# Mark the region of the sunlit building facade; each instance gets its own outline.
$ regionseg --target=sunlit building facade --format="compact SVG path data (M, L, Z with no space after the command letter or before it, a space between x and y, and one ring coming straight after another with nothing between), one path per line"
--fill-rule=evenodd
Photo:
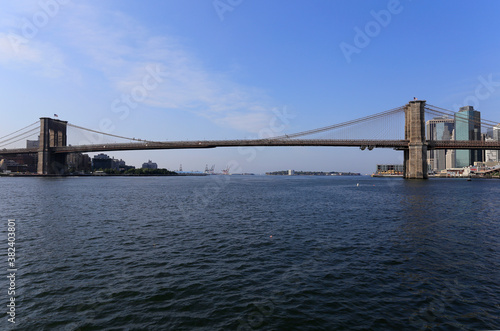
M485 161L488 162L500 162L500 154L498 150L486 150L485 153ZM500 123L492 128L491 135L490 137L485 140L487 141L500 141Z
M427 130L426 131L428 140L452 140L454 131L455 123L454 118L444 117L437 117L427 121L426 126ZM451 162L451 159L446 155L450 155L450 150L428 150L428 162L429 170L436 172L438 172L444 169L454 167L454 162Z

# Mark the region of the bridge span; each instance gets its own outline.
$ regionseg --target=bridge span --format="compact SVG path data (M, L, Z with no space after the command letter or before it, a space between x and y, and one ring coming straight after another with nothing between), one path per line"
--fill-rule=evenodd
M38 174L58 174L65 171L66 155L70 153L100 152L111 151L174 149L205 149L223 147L239 147L262 146L274 147L297 146L354 147L371 150L375 148L389 148L404 151L404 177L408 179L427 179L427 151L434 149L465 149L500 150L500 141L485 141L425 140L425 111L429 110L436 114L441 113L442 108L427 108L425 100L414 100L403 106L362 118L326 127L283 136L264 139L214 140L172 141L147 141L122 137L76 126L63 121L44 117L40 119L40 136L38 148L28 148L6 149L0 150L0 156L6 156L16 154L38 154ZM347 127L375 119L379 119L403 112L405 117L404 139L397 140L377 139L303 139L304 136L325 132L329 130ZM67 125L93 132L136 141L128 143L107 143L84 145L67 145Z
M174 149L201 149L223 147L256 147L260 146L271 147L295 147L299 146L310 147L358 147L362 149L385 148L400 150L408 149L409 140L369 140L365 139L355 140L309 139L292 139L286 140L269 138L271 139L220 140L169 141L161 142L150 141L142 143L123 143L93 144L85 145L52 147L51 150L54 154L69 153L78 153L120 151L143 150ZM500 142L472 141L448 141L426 140L426 145L428 150L437 149L477 149L500 150ZM20 148L18 149L8 149L0 150L0 155L29 154L38 153L38 148Z
M295 146L337 146L369 148L369 149L378 148L404 148L409 142L398 140L381 140L377 141L369 140L340 140L318 139L314 140L308 139L291 139L287 140L270 138L270 139L223 140L176 141L162 142L128 143L116 144L88 145L57 147L53 148L53 153L86 152L117 151L159 149L196 149L226 147L239 147L262 146L272 147Z

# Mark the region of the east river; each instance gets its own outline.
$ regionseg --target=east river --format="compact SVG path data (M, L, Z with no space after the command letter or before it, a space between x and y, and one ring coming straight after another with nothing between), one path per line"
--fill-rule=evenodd
M426 181L360 177L260 176L208 176L198 177L0 178L1 241L4 248L0 289L3 310L0 329L41 330L423 330L488 330L500 328L500 180L431 179ZM8 246L11 230L15 231L15 265L8 266ZM15 325L9 319L9 306L12 296L15 300ZM15 294L8 294L11 281L8 276L15 273ZM15 230L7 221L15 222Z

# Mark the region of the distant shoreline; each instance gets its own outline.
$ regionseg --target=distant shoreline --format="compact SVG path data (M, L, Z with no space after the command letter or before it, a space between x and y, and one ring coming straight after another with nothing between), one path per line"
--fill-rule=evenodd
M211 176L210 174L200 173L190 173L158 174L61 174L51 174L47 175L35 174L9 173L11 174L0 173L0 177L36 177L40 178L69 177L163 177L167 176L174 177L200 177ZM365 175L354 173L347 173L340 175L326 175L304 174L295 174L291 175L285 174L272 174L266 173L265 176L286 176L290 177L297 176L332 177L355 177L362 176L366 177L369 176L373 178L403 178L403 175ZM446 179L466 179L470 178L475 179L500 179L500 176L480 176L474 175L465 177L455 176L437 176L429 175L429 179L441 178ZM253 174L233 174L229 176L240 175L255 175Z
M27 174L15 173L5 174L1 173L0 177L59 177L146 177L161 176L159 177L168 176L207 176L207 174L176 174L178 173L170 174L50 174L46 175L36 174Z
M500 176L479 176L475 175L467 176L443 176L429 175L428 178L431 179L437 178L450 179L465 179L469 178L476 179L500 179ZM390 175L372 174L371 177L376 178L403 178L403 175Z
M301 171L285 170L281 170L283 171L266 172L265 174L269 176L362 176L361 173L345 172L338 172L334 171L330 172L318 171Z

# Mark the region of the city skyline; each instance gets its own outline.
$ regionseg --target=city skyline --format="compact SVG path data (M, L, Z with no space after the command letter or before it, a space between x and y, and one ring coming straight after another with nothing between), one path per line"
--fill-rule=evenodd
M367 3L316 2L312 5L304 2L286 2L242 1L230 6L225 0L188 3L179 1L142 3L112 1L104 3L94 1L78 4L65 1L47 0L6 3L0 17L0 66L4 79L0 84L4 92L0 100L3 120L0 124L0 132L9 133L42 117L57 114L59 118L86 127L121 135L153 140L257 138L260 133L280 134L297 132L354 119L404 104L415 96L454 111L467 104L480 111L482 118L496 120L500 101L500 71L496 62L500 49L490 41L500 26L495 16L500 4L490 1L475 5L451 2L378 1ZM306 170L373 172L377 164L401 164L403 157L401 152L379 149L368 152L353 148L266 148L251 150L257 156L248 162L248 154L236 148L214 150L117 152L114 156L136 166L148 159L154 159L161 168L176 169L182 163L186 169L203 168L205 164L215 164L222 169L233 160L239 161L245 172L263 172L289 168ZM471 18L475 24L462 24L465 18Z
M429 146L433 146L437 141L482 141L491 142L498 141L498 132L500 128L500 124L496 125L489 123L483 123L484 127L481 126L480 111L475 111L472 106L461 107L458 113L444 113L435 108L435 106L431 106L427 110L427 118L434 117L426 121L422 118L421 126L426 132L425 139L429 140ZM470 166L476 166L476 162L487 161L491 164L477 164L481 167L490 167L495 165L494 163L499 161L497 150L485 150L481 151L473 150L463 150L466 159L462 160L454 154L456 154L452 144L449 149L436 149L432 148L427 151L427 161L429 173L440 173L445 169L454 171L458 168L466 168ZM160 149L179 148L192 148L193 142L169 142L161 143L159 147L155 142L148 148L147 142L144 148L135 149L133 145L137 145L137 142L132 144L128 143L109 146L103 146L103 143L97 143L93 142L93 147L89 149L88 145L84 146L73 146L69 143L67 151L73 150L74 152L68 154L65 163L67 163L67 170L72 169L70 172L90 171L90 160L87 154L78 153L78 150L83 151L92 151L102 150L107 151L128 150L131 146L133 150L148 150L160 147ZM105 154L101 153L92 157L92 169L102 169L127 170L136 166L126 166L125 161L116 159ZM52 121L57 132L51 133L58 142L59 146L66 146L66 130L67 122L58 119L42 118L44 125L48 125L48 121ZM370 150L376 146L366 146L366 140L356 141L351 139L349 144L345 145L346 140L333 140L329 141L334 145L327 144L322 146L358 146L363 150L367 148ZM396 112L404 112L407 124L410 109L411 104L426 102L415 100L406 106L396 109ZM38 140L26 140L26 149L38 148L41 142ZM211 141L208 146L216 147L229 146L228 141L217 142ZM148 162L143 163L141 168L148 168L155 169L159 166L155 163L148 159ZM33 167L33 162L27 162L30 164L18 164L15 162L8 166L16 170L19 166L29 167ZM316 140L296 141L291 146L300 146L306 141L308 146L312 146L317 144L308 145ZM379 147L386 146L399 146L399 143L393 143L383 142L379 140ZM223 173L228 174L233 164L222 170ZM215 163L211 168L210 173L214 173ZM385 123L390 122L394 124L395 122L386 118ZM194 146L207 142L197 141ZM377 166L377 173L381 172L379 163ZM236 166L238 174L241 169L238 164ZM208 164L206 164L205 173L208 173ZM41 127L42 132L47 132L48 128L42 129ZM179 171L182 171L182 163L179 167ZM26 135L18 133L17 137ZM239 141L233 142L241 146ZM463 163L456 167L455 163ZM406 139L412 139L405 134ZM83 163L83 157L88 158ZM104 147L109 147L109 149L101 149ZM81 130L86 128L76 127ZM319 132L325 130L323 127ZM16 158L22 156L17 154ZM404 165L393 165L402 167ZM387 116L386 112L382 116ZM96 165L98 162L103 164ZM380 114L374 117L380 117ZM415 129L419 131L420 127ZM17 139L18 142L23 139ZM30 170L31 173L36 170ZM372 142L376 143L377 139ZM34 130L38 130L35 126ZM387 126L384 131L388 129Z

